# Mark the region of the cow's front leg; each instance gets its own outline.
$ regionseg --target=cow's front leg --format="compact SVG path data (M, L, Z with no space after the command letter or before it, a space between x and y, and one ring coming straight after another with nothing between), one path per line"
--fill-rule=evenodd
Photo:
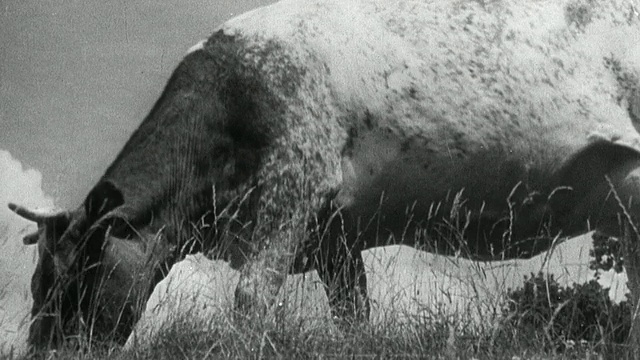
M298 179L306 179L303 175L295 176L285 173L278 175L276 179L265 183L255 194L256 198L254 202L257 205L251 216L254 226L248 242L251 246L251 254L246 257L246 262L242 265L240 279L235 291L235 307L241 314L262 316L270 313L278 293L291 269L298 248L307 236L307 225L312 207L308 187Z
M241 314L246 315L255 314L259 316L265 316L274 303L278 292L283 285L292 262L293 252L287 241L282 241L275 245L273 244L259 252L245 263L242 268L239 282L235 291L235 307Z

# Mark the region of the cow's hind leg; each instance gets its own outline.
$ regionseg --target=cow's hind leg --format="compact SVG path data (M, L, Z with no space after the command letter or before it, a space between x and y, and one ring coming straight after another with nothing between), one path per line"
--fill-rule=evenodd
M635 159L618 166L609 172L607 181L594 188L589 196L585 197L583 208L591 209L590 218L597 226L597 230L607 235L619 237L623 239L621 246L624 262L624 267L628 280L627 284L630 291L632 308L632 325L628 341L629 346L632 353L631 358L637 358L640 354L640 223L640 159Z
M345 324L349 324L368 320L370 312L370 306L367 289L367 282L362 255L360 249L350 248L343 244L332 243L333 248L322 247L316 256L317 271L324 284L333 317Z

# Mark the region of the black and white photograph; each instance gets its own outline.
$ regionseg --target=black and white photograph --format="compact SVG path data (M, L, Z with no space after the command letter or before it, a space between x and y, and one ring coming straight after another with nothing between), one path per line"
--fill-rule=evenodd
M335 359L640 359L640 4L635 0L228 0L148 1L2 0L0 12L0 359L241 359L302 358Z

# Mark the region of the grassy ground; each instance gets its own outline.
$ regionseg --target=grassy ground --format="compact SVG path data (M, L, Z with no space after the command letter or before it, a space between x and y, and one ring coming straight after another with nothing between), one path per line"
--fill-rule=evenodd
M301 359L504 359L600 359L604 356L598 353L592 344L578 344L560 354L545 350L544 336L532 336L528 333L506 327L487 328L483 329L468 327L463 324L448 323L447 319L427 316L415 316L408 321L397 322L391 317L386 322L377 324L363 324L340 330L328 319L289 319L285 317L267 321L259 319L234 319L230 313L215 318L203 319L191 316L186 316L176 319L147 344L135 346L127 350L116 347L93 347L81 352L73 350L63 350L56 353L40 354L41 358L54 359L260 359L268 358ZM610 352L606 358L623 358L619 352L613 357Z
M507 272L490 271L478 263L458 261L450 258L437 257L422 265L407 265L407 259L397 254L392 262L373 261L379 254L371 251L368 270L374 310L370 323L340 327L330 318L326 298L315 274L290 278L283 292L282 307L275 309L273 318L237 318L230 309L231 297L238 275L228 270L212 271L210 267L204 267L198 276L208 277L188 280L212 287L208 293L186 291L192 298L180 298L176 304L163 304L163 324L153 323L153 330L146 334L143 327L139 329L142 335L127 348L109 344L84 344L82 351L72 348L50 353L35 354L34 358L49 359L261 359L279 358L286 359L577 359L625 358L624 347L614 347L603 344L564 342L562 351L551 346L544 327L532 328L515 327L501 311L504 299L499 293L507 293ZM183 277L159 286L158 291L174 295L179 287L189 282ZM426 279L442 279L443 275L432 268L446 269L455 279L435 286L431 283L417 285ZM190 300L208 298L212 293L221 298L206 310L201 302ZM417 269L414 279L404 273L394 274L393 270L403 265ZM26 358L5 349L0 358L12 360ZM470 293L460 294L457 283L466 283ZM426 302L426 288L440 297ZM452 306L460 296L465 296L465 307ZM193 269L194 263L183 263L178 265ZM213 285L215 280L225 282Z
M127 348L108 344L85 346L83 351L63 349L55 353L36 354L35 358L48 359L269 359L508 359L625 359L624 347L606 347L600 344L565 342L562 351L549 346L549 339L543 328L528 328L516 327L499 314L501 305L499 301L480 296L470 301L470 306L451 312L443 307L430 304L408 310L393 307L394 300L375 305L375 320L369 323L340 327L329 317L326 304L313 311L309 311L309 295L300 295L315 285L313 280L307 279L305 284L289 284L282 301L285 305L276 309L272 318L240 318L232 313L229 306L218 305L206 310L199 303L181 298L181 304L191 304L189 310L184 309L164 317L165 324L154 324L155 331L152 336L143 335ZM13 360L25 358L6 352L0 357ZM446 296L454 296L446 289L439 289ZM203 298L206 294L195 294L193 298ZM470 279L481 279L480 274L476 274ZM167 304L169 309L177 304ZM217 277L224 274L213 274Z

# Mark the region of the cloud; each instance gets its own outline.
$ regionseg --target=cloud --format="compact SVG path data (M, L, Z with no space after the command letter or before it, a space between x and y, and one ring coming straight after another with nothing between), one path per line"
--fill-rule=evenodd
M28 326L28 316L31 305L31 299L29 290L31 273L35 270L36 260L36 247L27 247L22 244L22 236L36 230L36 225L17 216L7 208L7 203L12 202L35 208L54 208L53 200L44 194L41 187L42 177L41 173L34 169L25 169L19 160L15 159L8 151L0 150L0 207L0 340L0 350L7 350L13 347L18 352L25 349L25 344Z

